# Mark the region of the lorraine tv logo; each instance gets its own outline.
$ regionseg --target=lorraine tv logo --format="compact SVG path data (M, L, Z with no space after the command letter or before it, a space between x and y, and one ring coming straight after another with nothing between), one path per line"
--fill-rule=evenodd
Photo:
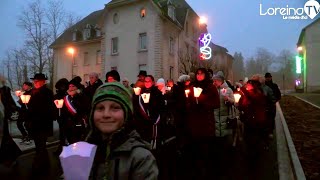
M283 19L308 19L308 16L310 19L314 19L320 12L320 5L318 1L316 0L308 0L305 4L303 8L295 8L291 7L288 5L285 6L287 7L279 7L265 8L261 3L260 6L260 16L270 16L281 15Z

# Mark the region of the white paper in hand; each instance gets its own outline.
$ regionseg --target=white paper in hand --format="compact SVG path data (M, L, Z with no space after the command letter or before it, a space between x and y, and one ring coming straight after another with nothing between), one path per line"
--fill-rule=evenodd
M63 170L65 179L68 180L88 180L89 175L91 170L97 147L95 146L97 145L90 144L86 142L78 142L65 147L64 146L62 152L60 155L60 160Z

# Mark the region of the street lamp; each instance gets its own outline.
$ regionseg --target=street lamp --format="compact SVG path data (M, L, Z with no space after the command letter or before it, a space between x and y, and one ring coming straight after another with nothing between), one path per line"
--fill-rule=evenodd
M207 18L204 16L200 16L199 21L199 25L206 24L207 24Z
M298 52L300 52L304 49L302 48L304 47L300 46L298 47L297 48Z
M72 58L71 65L71 80L73 77L73 70L74 60L75 62L74 57L75 49L73 47L69 47L67 51L70 55L71 53Z
M199 19L198 23L199 23L200 36L198 42L199 40L200 56L200 63L203 60L207 60L211 58L211 50L210 46L211 38L211 34L206 31L204 33L205 28L201 28L204 26L206 27L207 22L207 18L204 16L200 16Z

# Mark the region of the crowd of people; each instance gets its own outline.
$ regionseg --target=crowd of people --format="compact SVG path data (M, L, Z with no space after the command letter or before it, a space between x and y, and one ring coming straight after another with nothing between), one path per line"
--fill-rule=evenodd
M0 163L10 166L21 153L12 140L8 130L8 120L13 112L20 111L17 125L22 135L22 143L29 143L33 138L36 148L36 153L33 164L33 173L44 173L51 168L46 147L47 138L53 135L53 121L57 121L59 125L59 147L54 154L59 155L63 147L80 141L85 141L98 146L89 179L218 179L228 176L227 153L237 146L237 140L243 141L249 151L246 155L250 166L254 167L256 156L258 156L257 144L266 149L273 137L275 113L275 103L280 100L281 94L277 85L272 82L272 77L270 73L254 75L249 79L240 80L233 85L230 81L226 80L224 74L220 71L215 74L210 70L199 68L195 73L180 76L176 83L171 79L165 81L162 77L157 80L145 71L140 71L135 82L130 85L128 78L121 78L117 70L112 70L106 73L105 82L99 79L98 74L93 72L89 76L89 81L82 83L82 79L78 76L70 80L63 78L55 83L56 94L46 86L47 77L41 73L36 74L30 79L34 82L24 82L22 89L24 95L31 95L30 101L26 104L19 100L20 108L16 106L11 94L11 90L5 84L5 79L1 78L0 87L2 107L0 128ZM54 100L64 99L62 109L56 108ZM241 95L240 100L235 99L234 93ZM240 127L244 134L237 134Z

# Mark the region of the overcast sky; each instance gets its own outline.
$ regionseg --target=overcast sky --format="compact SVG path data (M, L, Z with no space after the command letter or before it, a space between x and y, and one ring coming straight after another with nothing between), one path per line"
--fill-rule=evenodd
M236 52L241 52L246 59L254 55L257 48L261 47L265 48L277 55L283 49L287 49L294 52L299 35L302 29L320 16L318 14L312 21L309 17L307 20L284 20L281 15L268 16L270 15L260 16L260 11L263 13L267 12L268 8L286 8L288 4L288 8L303 8L307 0L187 0L191 7L200 15L208 17L208 27L209 31L212 35L212 42L227 48L232 55ZM1 0L0 13L0 20L1 24L0 31L0 58L2 59L5 55L5 51L11 48L19 48L23 42L24 38L23 31L17 25L17 21L18 17L21 13L22 9L31 0ZM110 0L64 0L63 2L66 10L79 16L84 17L96 10L103 9L105 4ZM45 4L46 0L41 1Z

